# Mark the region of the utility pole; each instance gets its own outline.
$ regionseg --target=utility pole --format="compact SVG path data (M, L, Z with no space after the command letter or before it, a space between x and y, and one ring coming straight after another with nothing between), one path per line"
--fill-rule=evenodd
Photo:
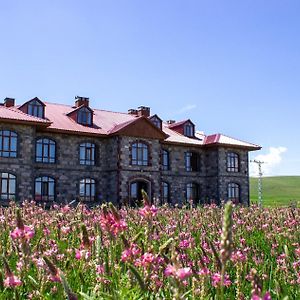
M257 160L253 159L255 160L250 160L250 162L256 163L258 166L258 176L259 174L258 181L258 204L261 208L262 206L263 199L262 192L262 176L263 174L261 166L265 162Z

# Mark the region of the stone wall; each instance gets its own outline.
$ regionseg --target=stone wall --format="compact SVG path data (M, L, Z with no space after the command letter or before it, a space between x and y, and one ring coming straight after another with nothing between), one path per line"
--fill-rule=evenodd
M243 204L249 205L249 180L248 157L248 153L247 151L234 148L219 148L218 153L219 151L219 169L218 167L219 175L218 185L219 189L219 199L226 201L227 199L227 187L228 183L235 183L239 184L240 188L240 199ZM234 152L238 154L240 163L239 172L235 173L231 172L227 172L226 167L226 157L228 152Z
M8 130L16 132L18 136L18 140L17 157L15 158L0 157L0 172L6 172L11 173L16 176L17 183L16 188L17 200L22 199L27 199L32 197L33 189L32 185L31 180L34 176L34 171L32 167L32 163L34 156L34 145L33 136L35 135L35 131L33 127L24 125L19 125L0 123L0 130Z
M130 190L130 183L135 180L141 180L145 181L149 184L150 188L149 195L152 199L156 199L160 198L160 157L161 149L160 144L158 140L150 139L142 139L131 137L123 136L119 138L119 155L120 159L119 164L119 201L122 203L127 203L129 199L130 195L129 188ZM131 164L131 144L138 141L148 144L149 152L149 166L139 166Z
M191 183L197 183L200 188L200 203L218 202L222 200L227 200L227 185L231 182L239 183L241 190L241 199L244 204L249 204L248 152L243 150L226 148L204 148L166 144L154 139L141 139L132 137L118 136L108 138L94 137L86 137L78 135L65 134L36 131L36 127L21 125L11 125L2 123L0 129L14 130L18 135L18 158L8 158L0 157L0 171L12 173L17 176L17 192L19 200L32 199L34 195L34 179L39 176L46 175L56 179L56 201L61 202L71 201L79 196L79 180L88 176L96 180L97 188L97 202L111 201L115 203L126 203L130 196L129 188L131 181L139 179L148 182L150 186L149 196L159 201L161 194L161 185L163 181L169 183L170 189L170 199L173 204L182 204L186 199L186 184ZM56 149L57 159L55 164L41 163L35 163L35 140L40 137L47 137L56 141ZM149 145L149 166L135 166L131 164L131 144L137 140L145 142ZM79 165L79 144L84 142L92 142L96 144L96 166ZM185 168L185 151L197 152L200 156L200 172L188 172ZM229 173L226 169L226 156L228 151L234 151L240 155L240 173ZM161 167L161 157L162 149L168 150L170 155L170 170L164 171Z
M199 185L199 193L200 203L206 203L206 181L205 176L206 172L205 159L205 151L196 147L188 147L173 145L162 144L162 149L169 151L170 163L170 170L166 171L161 170L161 177L162 181L169 183L170 189L170 199L173 204L183 204L186 200L186 185L189 183L195 183ZM196 172L186 171L185 162L185 152L190 151L198 153L200 157L200 171Z

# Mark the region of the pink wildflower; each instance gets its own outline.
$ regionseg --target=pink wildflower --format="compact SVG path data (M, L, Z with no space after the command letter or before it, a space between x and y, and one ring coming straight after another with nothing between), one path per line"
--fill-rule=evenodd
M136 244L132 244L131 246L123 251L121 256L121 260L124 262L130 261L131 260L139 255L141 251Z
M100 223L102 230L110 232L113 236L116 236L117 235L121 232L127 229L127 225L126 223L123 219L119 218L118 218L113 214L109 212L110 213L102 214L100 218Z
M254 295L252 296L251 300L270 300L272 299L270 293L271 292L266 292L266 293L263 297L257 296L259 295Z
M210 274L210 270L207 268L202 268L198 273L199 276L206 276Z
M175 268L177 267L171 265L167 265L167 266L164 272L165 276L171 276L176 278L182 281L186 279L187 278L192 275L192 271L190 267L179 268Z
M215 287L219 286L221 283L221 274L219 273L214 273L211 278L212 280L212 285ZM231 282L229 278L229 275L226 274L225 276L223 285L227 287L231 285Z
M167 265L167 266L164 272L165 276L171 276L175 274L176 273L176 269L175 267L171 265Z
M75 253L75 258L78 260L83 259L87 260L90 256L90 251L84 249L80 250L77 249Z
M179 246L180 248L185 249L189 248L191 245L190 241L188 240L182 240L181 242L180 240Z
M176 271L176 275L178 279L183 280L192 275L192 271L190 267L184 267L186 268L181 268Z
M155 217L157 213L158 209L153 205L151 206L147 204L143 207L144 208L139 209L139 212L142 217L147 218Z
M34 235L34 231L30 226L24 225L24 227L23 229L16 227L11 233L11 237L12 239L25 238L26 240L30 240Z
M7 287L13 288L21 285L22 283L20 279L16 276L12 274L9 274L4 281L4 286Z
M61 279L58 273L55 275L53 274L49 275L49 277L50 281L55 282L61 282Z

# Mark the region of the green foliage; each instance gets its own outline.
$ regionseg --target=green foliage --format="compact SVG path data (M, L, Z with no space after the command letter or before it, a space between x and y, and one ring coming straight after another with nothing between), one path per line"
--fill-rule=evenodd
M280 176L276 177L263 177L262 181L263 189L263 205L266 206L273 206L273 207L294 205L296 202L300 203L300 176ZM258 183L258 178L250 178L250 195L251 203L257 203L258 197L257 187Z

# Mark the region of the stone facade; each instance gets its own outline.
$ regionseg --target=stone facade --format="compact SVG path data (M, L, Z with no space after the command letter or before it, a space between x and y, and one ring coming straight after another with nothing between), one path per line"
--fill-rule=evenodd
M34 198L34 179L39 176L51 176L56 180L55 190L57 202L65 203L77 198L79 194L79 180L83 178L93 178L96 182L96 202L101 203L107 201L111 201L117 204L128 203L130 196L130 183L137 180L146 181L149 187L148 193L152 199L161 199L161 182L167 182L170 187L170 200L172 204L183 204L186 200L186 184L195 182L199 187L199 199L201 203L219 202L228 198L227 186L232 182L240 185L240 203L249 204L248 159L248 150L226 147L202 147L170 144L158 139L148 138L139 138L122 135L107 137L91 137L80 135L48 132L41 130L36 126L1 123L0 130L12 130L18 134L18 153L16 158L10 158L0 157L0 172L7 172L15 175L17 179L17 185L16 194L19 201ZM56 142L56 163L35 163L35 142L40 137L48 137ZM149 146L149 166L144 166L131 165L131 144L137 141L141 141ZM96 165L92 166L79 164L79 144L84 142L93 142L96 146ZM200 169L196 172L185 171L185 154L188 150L198 153L200 158ZM227 154L231 151L239 154L240 170L236 173L231 173L226 170ZM162 160L161 155L163 149L168 150L170 157L170 169L166 171L162 170Z

